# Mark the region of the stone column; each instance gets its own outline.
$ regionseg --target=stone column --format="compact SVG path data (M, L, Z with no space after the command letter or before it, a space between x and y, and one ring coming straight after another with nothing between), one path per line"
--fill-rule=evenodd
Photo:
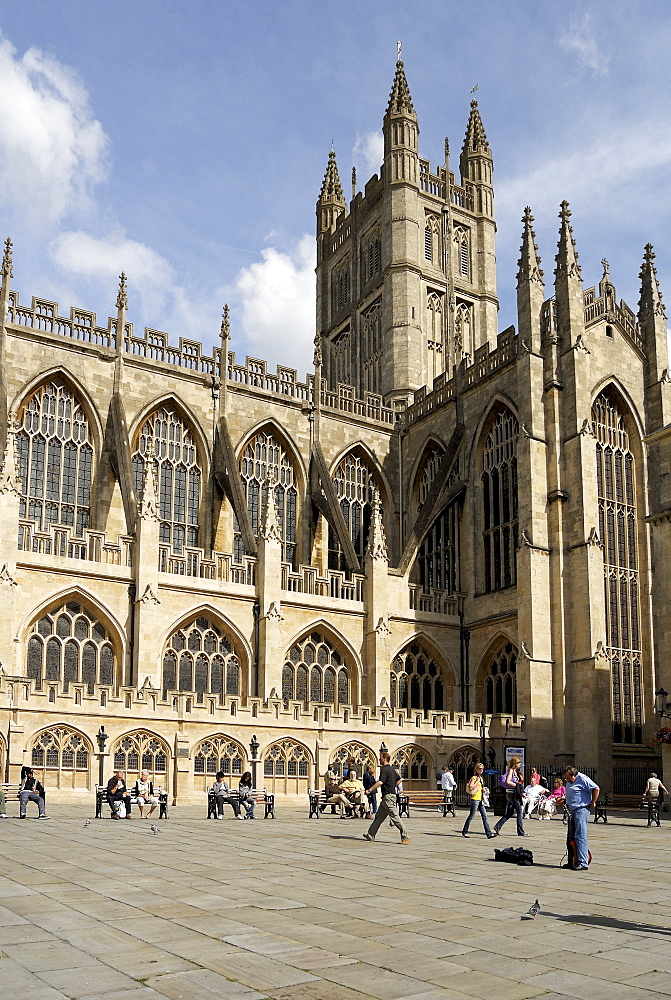
M282 694L283 638L282 624L284 620L281 610L282 540L275 499L275 482L269 477L265 484L265 502L258 542L257 571L256 583L260 609L259 616L258 643L258 695L265 700L273 695L280 698Z
M159 629L159 620L156 612L161 603L158 592L159 527L160 523L153 445L150 441L145 460L142 496L138 511L136 534L135 560L136 596L134 609L135 623L135 639L132 669L132 681L139 689L148 678L153 687L161 688L160 650L156 646L156 639Z

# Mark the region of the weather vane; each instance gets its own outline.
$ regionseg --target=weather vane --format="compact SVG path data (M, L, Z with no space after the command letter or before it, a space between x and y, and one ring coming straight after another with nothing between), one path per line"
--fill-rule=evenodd
M399 61L401 60L402 50L402 42L398 40L397 45L397 60Z

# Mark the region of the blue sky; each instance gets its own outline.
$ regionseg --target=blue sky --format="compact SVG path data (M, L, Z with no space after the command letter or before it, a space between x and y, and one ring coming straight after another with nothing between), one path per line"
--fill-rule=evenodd
M118 272L124 268L129 278L129 317L139 330L146 325L211 345L217 341L222 303L231 303L233 347L240 361L249 355L297 367L302 378L310 364L314 331L314 209L332 140L346 192L353 163L361 186L380 164L380 128L391 85L399 38L420 129L420 154L436 165L448 136L455 163L463 139L473 85L494 156L500 330L515 322L515 275L524 205L532 207L549 296L561 199L569 199L585 288L599 281L601 257L608 257L617 294L637 309L639 269L645 243L654 244L662 291L671 295L671 4L626 0L551 3L482 0L478 3L260 0L237 4L223 0L122 0L94 3L83 0L5 0L0 9L0 233L14 238L14 284L25 303L34 295L56 299L65 315L73 305L95 310L102 326L114 308Z

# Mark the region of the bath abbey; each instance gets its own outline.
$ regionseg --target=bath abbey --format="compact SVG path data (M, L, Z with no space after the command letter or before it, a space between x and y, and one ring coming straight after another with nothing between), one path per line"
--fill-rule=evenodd
M151 329L134 330L125 274L110 292L111 317L102 322L90 311L18 293L19 257L5 241L0 298L0 762L4 780L18 781L22 765L32 766L51 794L82 800L117 767L133 782L142 769L179 804L199 801L218 770L236 782L245 770L275 795L301 796L350 757L365 766L386 747L410 789L434 788L434 773L447 761L462 778L477 758L498 770L509 748L525 750L527 764L588 767L607 791L618 767L661 765L655 692L671 684L671 395L665 313L650 245L641 248L640 299L635 309L618 299L605 259L598 285L585 288L567 202L560 205L555 261L540 262L531 209L521 205L516 327L498 331L493 156L476 101L472 103L461 148L434 166L419 155L419 118L399 60L383 122L384 158L379 172L347 201L332 149L316 206L316 330L313 369L304 381L288 366L271 373L262 359L237 360L229 344L234 317L225 309L216 348Z

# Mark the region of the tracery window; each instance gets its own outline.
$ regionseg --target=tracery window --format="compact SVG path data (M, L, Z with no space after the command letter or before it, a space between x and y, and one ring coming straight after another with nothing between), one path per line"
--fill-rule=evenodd
M373 495L376 485L373 473L361 456L355 452L349 452L338 465L333 475L333 483L344 520L351 536L355 551L362 563L364 558L372 515ZM329 526L329 568L343 570L345 565L339 541L331 526Z
M428 388L432 386L433 380L445 370L445 362L443 348L443 313L442 296L434 292L429 292L427 298L427 350L428 354L427 373Z
M390 702L392 709L414 709L426 712L445 710L445 688L442 673L434 659L418 642L413 642L404 648L393 660L390 678Z
M453 753L449 761L449 766L453 771L453 775L459 785L464 783L470 779L475 772L475 765L481 761L481 752L471 747L466 746L461 748Z
M428 780L432 769L432 763L427 753L419 746L409 745L400 748L392 754L391 763L398 771L403 780L422 781Z
M381 248L379 236L376 234L371 236L363 243L361 253L362 282L365 283L370 280L380 272Z
M169 756L169 749L167 743L148 731L139 730L130 733L117 740L112 749L115 770L123 769L126 773L126 783L130 786L142 770L148 770L151 780L155 782L157 778L161 781L165 781Z
M19 413L19 428L16 438L21 486L20 517L31 520L38 531L47 530L53 524L71 527L74 536L81 536L90 523L90 495L93 461L92 434L86 414L78 398L63 381L54 379L34 392ZM24 546L21 534L18 548Z
M350 301L349 287L349 258L333 271L333 308L335 313Z
M363 774L366 766L370 766L374 771L377 762L374 752L368 747L358 742L352 742L342 746L332 753L330 759L330 766L337 775L341 776L348 760L353 759L357 769L357 774L360 779Z
M351 375L351 363L350 354L351 340L349 326L336 335L333 339L331 345L331 360L332 358L331 370L332 374L331 383L334 388L339 384L347 385L351 385L352 380Z
M170 546L170 552L181 554L185 546L192 547L198 545L198 528L202 473L193 434L179 412L173 408L166 405L146 419L139 433L132 460L137 497L142 495L145 465L151 441L154 455L153 463L158 487L160 525L159 536L161 544Z
M266 751L263 757L263 773L270 790L297 793L305 790L312 763L312 758L306 747L291 738L286 738L271 745Z
M418 552L417 561L420 582L425 593L435 589L451 594L460 589L460 502L456 500L441 512L424 538ZM443 447L435 443L427 450L419 478L418 495L418 513L425 503L445 452ZM446 484L448 489L459 477L459 455L454 462Z
M474 351L473 342L473 320L472 305L468 303L457 301L455 312L455 322L454 341L455 363L459 363L464 357L468 359L472 357Z
M268 477L273 481L276 509L282 537L282 561L294 564L296 553L297 492L294 470L287 453L280 441L267 431L261 431L252 438L245 448L240 461L240 472L247 505L254 534L258 535L266 502L267 481ZM243 540L236 520L235 526L234 549L236 562L241 562L243 555Z
M381 332L381 303L379 299L362 314L361 319L362 352L364 361L364 392L381 394L382 337Z
M424 257L426 261L434 264L438 264L440 260L440 231L438 219L433 215L427 215L425 220L424 239Z
M110 632L95 613L78 601L70 600L44 615L32 625L27 647L27 676L32 679L36 690L41 690L44 681L61 683L63 692L68 692L71 683L86 683L88 695L94 693L96 683L111 686L116 680L114 643Z
M470 243L469 232L466 228L458 226L454 228L453 240L455 251L455 259L457 262L458 273L461 277L470 278Z
M31 749L31 765L41 780L48 778L49 783L58 787L81 787L86 784L88 777L91 748L87 740L79 733L67 726L54 726L36 736Z
M194 692L196 696L196 703L203 704L205 694L215 695L221 705L225 694L238 696L241 692L241 672L240 661L231 639L209 617L199 616L173 633L164 649L162 677L162 694L164 701L172 691Z
M194 753L194 774L214 775L218 772L222 772L227 776L238 776L242 774L245 768L246 755L241 745L223 734L207 738L196 746Z
M486 708L487 714L500 714L517 715L517 693L516 680L517 650L509 641L502 648L490 664L486 681Z
M599 532L603 545L607 650L611 666L612 688L613 733L614 743L642 743L642 712L640 590L637 541L639 527L636 501L635 464L623 411L607 392L601 392L592 406L592 427L596 440L597 487L599 510Z
M285 701L295 700L332 704L350 704L350 670L341 655L331 642L319 632L312 632L293 644L286 657L282 677L282 694Z
M485 590L489 592L505 588L516 583L516 556L518 536L518 498L516 449L520 425L513 413L502 405L497 411L486 437L483 458L482 486L483 490L483 538L484 550Z

